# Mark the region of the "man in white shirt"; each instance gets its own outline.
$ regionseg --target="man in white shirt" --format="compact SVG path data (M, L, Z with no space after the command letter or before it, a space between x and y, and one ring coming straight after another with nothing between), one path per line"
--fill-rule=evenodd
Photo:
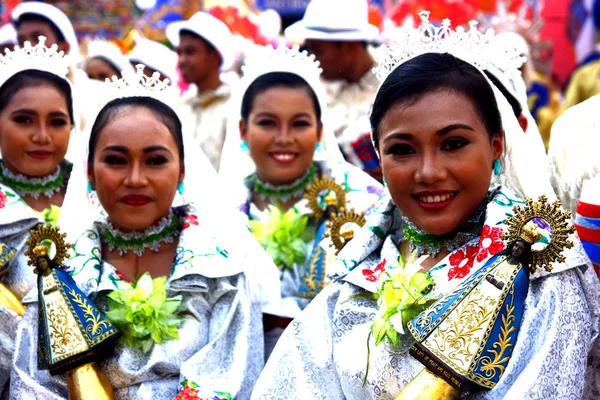
M179 67L183 78L186 83L192 84L190 88L184 95L184 102L178 111L183 124L184 132L191 135L195 138L214 167L218 170L226 129L226 119L228 111L228 103L231 96L231 88L228 83L223 81L220 73L227 70L233 63L232 35L227 26L221 21L206 13L198 12L187 21L171 23L167 28L167 37L176 48L179 56Z

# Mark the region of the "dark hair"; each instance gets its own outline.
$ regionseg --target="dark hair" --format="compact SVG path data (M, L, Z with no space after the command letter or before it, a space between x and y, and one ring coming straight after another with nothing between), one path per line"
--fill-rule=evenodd
M243 97L241 109L242 120L247 123L250 114L254 105L254 101L257 96L272 88L282 88L301 89L305 90L313 102L313 106L317 121L321 122L321 117L322 111L316 94L311 86L301 77L293 73L287 72L270 72L259 77L252 82L246 91Z
M64 96L67 106L68 114L71 121L71 125L75 124L73 112L73 102L71 88L70 84L66 80L46 71L34 70L25 70L15 74L6 81L0 88L0 114L5 109L19 91L25 88L36 87L46 85L50 85L60 92Z
M402 64L389 74L379 90L375 99L370 117L371 128L374 141L378 146L380 124L390 108L398 104L411 105L415 103L428 93L439 91L453 91L467 96L472 102L487 130L490 138L502 132L502 125L497 103L492 89L484 77L474 66L447 53L427 53L416 57Z
M531 261L532 249L532 244L528 243L528 242L521 238L518 238L517 240L503 250L497 255L505 255L509 257L510 257L512 253L512 249L515 243L518 242L522 243L524 245L525 249L524 254L519 257L519 261L520 261L524 263L528 263Z
M518 118L522 115L523 110L521 105L517 99L502 83L493 73L488 70L483 71L497 89L501 92L506 99L510 105L516 118Z
M168 106L156 99L149 97L127 97L113 100L103 107L96 119L92 128L89 141L89 148L88 163L92 164L101 132L116 115L125 108L130 107L143 107L147 109L160 119L163 124L168 128L176 143L179 153L179 160L183 165L184 159L184 150L182 128L182 124L176 113Z
M55 23L48 18L44 16L38 14L30 13L23 13L17 20L12 23L17 31L19 27L22 23L29 22L39 22L49 24L52 30L56 37L59 44L66 41L65 37Z

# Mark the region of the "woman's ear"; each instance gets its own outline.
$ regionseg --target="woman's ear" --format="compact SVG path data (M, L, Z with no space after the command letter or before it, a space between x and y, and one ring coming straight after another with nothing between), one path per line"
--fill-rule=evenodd
M87 174L88 180L91 184L92 185L92 189L95 190L96 187L95 180L93 172L93 165L92 163L88 163Z
M183 162L180 169L180 173L179 182L183 182L185 177L185 165Z
M492 156L494 160L497 160L502 156L504 148L504 135L502 134L497 134L492 138L491 142Z
M240 119L239 123L239 127L240 137L242 141L247 141L247 126L245 122L241 119Z
M322 122L319 122L317 126L317 142L321 142L323 134L323 126Z

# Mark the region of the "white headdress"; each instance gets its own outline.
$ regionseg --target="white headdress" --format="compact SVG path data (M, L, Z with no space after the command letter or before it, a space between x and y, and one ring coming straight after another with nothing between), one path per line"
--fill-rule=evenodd
M315 152L315 160L344 161L335 137L332 130L328 128L327 104L323 86L320 81L321 68L313 56L299 51L299 47L295 46L290 49L284 46L275 49L271 46L257 47L249 53L246 59L246 64L242 69L243 75L231 100L231 109L228 115L227 133L224 144L220 166L220 174L228 183L242 182L244 178L255 171L255 166L248 152L244 152L241 148L242 141L240 137L239 124L241 117L241 106L244 95L249 87L258 77L273 72L286 72L301 76L311 87L317 96L322 113L323 133L321 141L322 147Z
M69 69L70 61L68 57L62 51L58 51L58 46L55 44L50 47L45 47L46 37L40 37L38 45L32 46L30 42L25 42L23 47L16 46L14 50L0 56L0 87L11 77L20 72L27 70L37 70L50 73L66 80Z
M133 68L128 59L115 44L104 40L97 39L89 42L87 46L87 52L86 63L93 58L100 58L111 64L118 71L124 71L133 72Z
M225 189L211 164L194 141L184 135L185 163L186 174L184 179L185 189L183 196L178 194L174 200L173 206L194 203L199 222L215 232L221 232L221 237L228 237L237 249L252 257L253 263L245 267L254 301L273 301L269 296L276 299L279 293L279 281L260 282L273 288L273 294L260 291L257 287L259 283L256 276L260 269L266 268L273 263L241 221L230 216L233 205L229 205ZM94 192L88 193L88 167L89 141L94 120L87 127L78 144L80 158L75 161L63 205L59 225L67 235L67 240L74 241L98 220L103 218L105 214ZM123 78L105 82L107 87L102 93L106 95L102 108L113 99L136 97L148 97L160 101L175 111L180 100L179 91L167 81L161 81L159 72L150 77L143 75L143 66L138 66L135 73L122 72Z
M510 105L501 93L489 80L483 71L488 68L493 60L502 59L504 67L516 69L522 64L523 60L518 51L507 47L500 49L489 44L495 33L491 30L482 33L477 29L477 21L471 21L469 31L459 27L455 30L451 29L449 20L445 19L439 28L429 22L429 12L424 11L420 13L422 25L416 29L405 28L399 29L390 46L381 46L378 56L379 62L375 72L383 82L390 73L403 63L425 53L448 53L476 67L492 88L500 111L505 138L505 148L501 159L502 171L508 185L521 196L536 198L543 193L552 199L555 195L550 184L547 161L543 147L539 147L539 139L523 133ZM500 50L504 54L497 54Z

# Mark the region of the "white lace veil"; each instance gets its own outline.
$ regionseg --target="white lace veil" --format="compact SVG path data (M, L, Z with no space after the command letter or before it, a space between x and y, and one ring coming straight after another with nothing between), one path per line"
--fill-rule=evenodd
M248 285L253 301L264 303L277 300L279 295L279 281L276 274L266 274L261 272L270 268L277 268L245 226L238 220L232 217L231 211L233 207L226 195L226 191L213 167L192 138L184 136L185 162L186 172L184 180L185 189L183 195L177 194L173 202L174 206L193 203L199 223L214 233L217 237L226 241L226 248L234 247L238 254L242 253L249 264L243 267L248 279ZM95 221L105 218L105 213L99 202L95 192L88 193L88 171L89 137L100 108L94 119L87 126L83 134L79 135L75 144L78 150L78 156L74 163L58 225L67 233L67 239L72 243L91 227ZM165 82L161 82L156 74L153 78L139 77L143 68L139 68L136 74L124 73L124 78L116 83L106 83L109 96L103 104L117 98L134 97L151 97L163 102L175 110L175 104L180 100L176 89ZM263 285L271 290L260 290Z
M241 182L249 175L255 171L255 165L248 151L241 149L242 141L240 137L239 124L241 117L241 108L243 97L250 85L260 76L273 72L287 72L295 74L303 78L311 87L317 96L322 113L323 133L320 146L316 150L314 160L319 161L326 160L334 162L345 161L334 134L330 127L327 105L324 88L319 79L321 72L318 62L314 60L314 56L308 56L306 52L300 52L298 46L294 46L291 50L282 45L276 49L270 46L265 47L257 47L248 53L245 65L242 69L244 75L237 85L230 102L230 110L228 114L226 136L221 158L219 174L227 183L236 185Z

